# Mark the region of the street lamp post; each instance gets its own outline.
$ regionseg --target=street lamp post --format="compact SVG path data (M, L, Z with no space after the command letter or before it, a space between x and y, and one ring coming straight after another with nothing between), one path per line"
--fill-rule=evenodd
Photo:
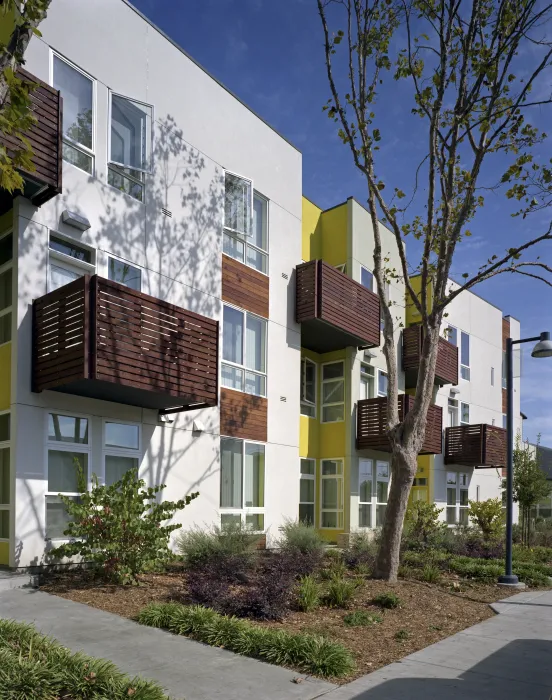
M512 541L513 519L513 459L514 443L513 386L513 346L524 343L538 341L530 356L537 358L552 357L552 343L549 332L542 332L540 336L515 340L508 338L506 342L506 380L507 402L507 460L506 491L506 541L505 574L499 577L499 584L515 585L519 583L518 577L512 573Z

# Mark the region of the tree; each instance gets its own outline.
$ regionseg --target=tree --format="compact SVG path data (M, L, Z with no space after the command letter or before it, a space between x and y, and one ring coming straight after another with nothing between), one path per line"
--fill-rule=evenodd
M19 167L33 172L32 149L25 133L36 121L32 113L30 94L36 85L17 77L16 71L24 62L24 54L33 34L40 36L38 26L45 17L51 0L0 0L0 22L3 27L10 27L6 43L0 43L0 133L7 135L18 141L19 145L10 156L4 146L0 144L0 187L12 193L23 188L23 179L18 171Z
M481 531L483 538L486 542L499 538L502 533L504 524L504 516L501 498L495 498L479 502L470 500L468 514L475 524Z
M518 434L516 441L516 446L514 450L513 493L513 500L519 504L521 515L521 524L522 540L524 544L529 545L531 530L531 520L530 516L531 508L552 492L552 485L547 479L546 475L540 467L537 450L527 442L523 442ZM540 441L539 437L537 448Z
M552 15L551 5L522 0L316 0L323 31L326 69L331 97L323 108L337 125L339 137L350 150L354 164L364 178L367 189L367 202L374 234L373 273L376 280L383 319L383 349L388 373L387 430L390 439L392 480L375 572L379 577L396 580L402 528L433 391L439 334L448 305L461 293L499 274L516 273L550 282L551 267L539 260L526 260L523 256L540 242L552 240L552 225L536 236L491 256L477 271L464 273L462 284L450 284L451 267L459 246L471 235L468 226L483 205L485 188L521 200L529 192L520 179L523 169L536 167L531 150L547 137L525 120L529 108L550 103L549 97L531 98L531 91L544 77L552 56L552 48L543 27ZM414 405L403 420L399 421L397 359L393 331L399 325L385 296L386 283L394 279L404 283L408 299L420 316L424 334ZM379 148L387 145L386 158L397 140L401 159L410 145L411 135L404 126L385 141L389 119L378 115L378 96L390 80L399 81L409 96L400 113L417 120L415 128L423 130L424 155L413 175L409 195L396 183L384 182L381 175L385 162ZM392 234L400 261L400 269L393 269L383 248L378 213ZM410 239L421 250L417 265L408 264L404 239ZM488 185L492 163L500 175ZM420 288L417 292L412 282L413 275L420 275ZM330 31L330 22L335 23L336 31Z

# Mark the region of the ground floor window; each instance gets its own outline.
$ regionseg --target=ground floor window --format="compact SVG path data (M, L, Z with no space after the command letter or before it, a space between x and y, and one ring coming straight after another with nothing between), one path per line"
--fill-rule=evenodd
M221 458L220 503L221 525L239 522L255 531L263 531L265 527L264 518L265 494L265 445L232 438L221 438Z
M468 509L469 505L468 500L469 475L465 473L447 472L446 477L446 489L447 493L446 508L446 522L450 525L460 524L464 525L468 525Z
M299 520L313 526L315 525L315 490L316 468L316 459L300 459L300 486L299 509Z
M343 459L327 459L321 461L321 528L342 529L344 520L343 469Z
M382 527L384 521L388 498L389 482L389 464L383 461L367 459L360 459L359 464L359 527L364 528Z

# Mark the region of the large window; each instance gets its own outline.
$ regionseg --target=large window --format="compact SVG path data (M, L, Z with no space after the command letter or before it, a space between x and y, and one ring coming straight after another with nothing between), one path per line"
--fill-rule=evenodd
M343 505L344 501L343 490L343 460L339 459L333 460L321 460L321 518L320 522L322 528L343 529Z
M308 523L313 526L315 525L315 491L316 469L316 460L312 459L300 459L300 487L299 510L299 521Z
M378 396L382 397L387 396L388 386L388 376L386 372L382 370L378 370Z
M504 350L502 353L502 388L505 389L507 388L507 378L506 357L506 353Z
M316 395L317 365L308 358L301 358L301 369L300 406L301 414L312 418L316 418Z
M461 425L469 425L470 423L470 409L469 404L462 402L461 403L461 408L460 421Z
M359 528L372 528L372 513L373 483L373 460L361 459L359 461Z
M257 192L253 192L251 204L252 183L248 180L229 173L225 175L225 227L223 239L223 249L224 253L268 275L268 201Z
M0 540L9 541L10 535L10 514L11 492L10 453L10 412L4 412L0 414ZM6 564L9 562L1 562Z
M141 291L141 270L138 268L126 262L110 257L108 259L108 278L118 283L123 284L132 289L137 291Z
M384 521L388 498L389 480L389 464L383 461L367 459L359 459L359 527L364 528L382 527Z
M375 397L375 371L373 367L367 364L361 363L360 368L360 389L359 396L360 400L369 399Z
M322 422L326 423L331 422L344 421L344 365L343 361L339 361L322 365Z
M470 338L469 334L461 331L460 363L460 368L461 378L468 381L470 380Z
M95 250L74 241L69 238L65 238L56 233L50 232L49 244L48 285L48 291L52 291L65 285L86 274L95 274Z
M110 96L110 139L108 177L109 184L140 201L144 200L144 174L150 169L152 130L152 107L147 105L113 93Z
M139 468L140 458L140 424L124 423L109 421L104 421L104 483L109 486L120 480L127 471Z
M444 335L446 340L452 344L456 346L457 346L458 343L457 338L458 333L456 328L452 326L449 325L445 330Z
M13 272L12 268L13 250L13 234L10 232L0 236L0 345L11 341L12 335L12 314L13 292Z
M374 285L374 280L372 272L361 266L361 270L360 281L361 285L365 287L371 291L373 291Z
M80 169L90 174L94 173L94 82L92 78L54 54L53 59L53 87L59 91L63 99L63 159Z
M231 438L221 438L220 512L222 525L239 522L255 531L264 531L265 467L265 445Z
M69 520L65 506L59 497L59 493L69 496L76 500L81 492L79 480L80 475L88 487L89 477L89 454L90 450L89 427L89 419L85 417L80 417L54 413L49 413L48 417L47 436L47 484L46 507L46 537L50 539L63 538L63 532Z
M221 367L222 385L235 390L266 397L266 320L235 308L225 305L223 312L223 361Z
M454 427L458 426L459 422L458 408L458 400L453 398L448 398L448 420L447 427Z
M453 525L459 524L468 525L468 506L469 508L468 497L469 477L467 473L446 472L446 524Z

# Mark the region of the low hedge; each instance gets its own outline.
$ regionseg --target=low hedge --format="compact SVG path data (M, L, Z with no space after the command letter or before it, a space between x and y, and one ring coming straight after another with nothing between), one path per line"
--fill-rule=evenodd
M264 628L244 620L220 614L211 609L193 605L187 606L176 603L151 603L140 612L137 619L141 624L166 629L176 634L183 635L212 646L222 647L230 651L277 665L293 667L305 672L325 677L342 677L347 675L355 668L351 653L342 645L325 639L319 636L301 633L292 634L282 630Z
M69 698L77 700L127 700L131 697L135 700L169 700L157 683L127 676L109 661L89 657L81 653L72 653L56 641L37 632L33 626L8 620L0 619L0 698L8 700L53 700L59 698Z

